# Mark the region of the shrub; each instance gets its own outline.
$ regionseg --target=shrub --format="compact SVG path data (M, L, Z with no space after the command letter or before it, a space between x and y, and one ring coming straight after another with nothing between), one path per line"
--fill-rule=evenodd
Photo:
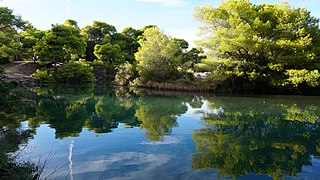
M115 77L115 82L119 85L123 86L128 85L132 83L135 77L135 73L134 70L133 65L128 62L127 62L123 64L118 66L117 69L118 70Z
M40 80L40 81L44 83L61 82L75 83L88 82L93 82L95 79L93 72L93 67L90 66L86 61L82 60L78 61L71 61L61 67L57 68L52 68L38 69L32 76Z
M31 75L33 76L31 77L34 77L41 81L43 83L49 83L56 82L55 78L54 77L54 70L52 69L37 69L35 73Z
M82 60L78 61L71 61L62 67L58 69L57 74L56 80L59 82L93 82L95 79L93 72L93 68L85 61Z

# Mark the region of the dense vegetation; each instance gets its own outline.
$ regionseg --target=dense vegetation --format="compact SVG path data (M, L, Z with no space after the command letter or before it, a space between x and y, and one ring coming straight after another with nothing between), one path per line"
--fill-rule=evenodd
M319 53L320 41L319 20L311 15L305 8L295 8L287 3L254 5L247 0L229 0L224 2L218 8L207 5L195 8L195 18L204 24L200 29L200 38L197 42L198 48L189 49L188 42L182 39L171 38L164 34L157 26L148 25L140 29L126 28L121 32L117 32L115 27L105 22L95 21L90 25L80 28L75 20L68 19L62 24L53 24L50 30L42 31L35 28L28 22L23 20L6 7L1 7L0 32L1 39L0 62L4 63L16 60L36 60L43 66L33 76L44 82L92 82L101 80L99 72L94 73L96 69L104 69L104 73L110 76L120 85L128 85L154 87L163 84L170 88L174 88L171 84L208 87L218 90L254 92L263 92L271 90L285 90L305 90L319 86L320 72ZM194 72L210 72L210 77L203 80L194 79Z
M202 39L198 41L198 44L208 50L208 60L205 61L210 65L212 71L211 78L215 80L216 85L234 89L238 88L245 89L249 87L255 89L285 88L302 87L314 87L319 86L319 79L320 75L318 71L320 67L319 60L319 53L320 33L318 24L320 20L311 16L308 10L301 8L295 8L287 3L275 4L265 4L255 5L246 0L229 0L222 4L217 8L207 6L197 7L195 17L205 25L201 29L201 35Z

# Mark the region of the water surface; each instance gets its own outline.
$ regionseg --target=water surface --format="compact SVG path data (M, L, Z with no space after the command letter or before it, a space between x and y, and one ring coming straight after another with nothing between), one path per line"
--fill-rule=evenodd
M34 161L48 161L43 176L53 179L234 179L318 179L320 175L320 163L319 159L320 147L320 105L320 97L290 96L230 97L219 97L206 94L167 92L151 92L133 91L129 92L119 88L83 86L73 87L45 87L32 89L27 101L23 105L19 116L23 127L34 130L26 149L27 155L23 158L29 158Z

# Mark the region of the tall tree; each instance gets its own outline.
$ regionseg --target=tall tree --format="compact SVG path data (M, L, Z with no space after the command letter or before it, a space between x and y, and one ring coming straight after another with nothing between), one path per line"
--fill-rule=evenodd
M95 45L100 44L101 44L106 35L111 35L117 32L115 27L104 22L98 21L93 21L93 25L89 25L84 27L81 31L85 34L87 43L86 54L86 58L88 61L92 61L96 58L94 54L94 51Z
M205 25L199 29L202 39L198 41L198 44L208 50L209 54L215 58L219 68L224 70L224 74L236 81L241 82L245 81L260 82L264 82L272 86L279 86L283 84L287 77L285 74L287 69L295 69L299 70L304 69L311 70L320 67L319 60L319 40L320 35L318 25L318 19L310 15L310 12L302 8L294 8L287 3L254 5L247 0L230 0L223 3L219 7L215 8L208 5L196 8L195 17Z
M21 60L37 60L37 58L35 56L34 47L41 39L45 34L45 32L37 29L31 26L22 31L23 32L19 32L21 46L19 49L19 55L18 59Z
M16 55L19 53L18 49L20 45L19 40L19 38L17 30L20 30L25 28L27 24L27 22L23 21L20 16L13 15L13 11L12 10L7 8L8 7L1 7L0 5L0 63L4 63L6 62L13 61L14 60Z
M112 69L114 69L116 65L123 63L125 61L125 57L122 55L120 46L116 44L114 45L110 43L109 43L101 45L97 44L94 49L94 53L95 55L98 59L99 60L106 62L107 66Z
M66 23L67 24L57 24L52 26L51 30L46 31L44 36L42 38L37 44L34 48L36 53L39 57L40 61L52 62L56 63L57 62L63 62L68 61L72 59L77 59L84 54L86 47L86 43L84 37L80 33L80 29L74 27L74 25Z
M178 72L177 67L181 60L181 56L177 56L178 46L165 35L156 27L152 27L145 30L142 37L139 41L140 46L139 50L135 55L136 59L138 63L138 68L139 74L143 81L149 81L164 82L170 80L176 79Z
M178 46L181 51L184 52L189 48L189 44L186 40L177 38L173 38L173 40L172 38L173 42L175 42Z

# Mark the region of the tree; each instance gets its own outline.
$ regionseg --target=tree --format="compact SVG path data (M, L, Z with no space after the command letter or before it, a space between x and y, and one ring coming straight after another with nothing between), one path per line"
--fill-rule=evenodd
M178 45L179 49L183 52L185 52L189 47L189 43L185 40L183 39L173 38L172 41Z
M140 46L138 52L134 55L138 63L138 68L139 74L143 81L149 81L164 82L169 80L173 80L177 78L178 72L177 68L180 61L181 61L181 57L176 54L178 51L178 46L165 35L157 28L153 27L154 28L149 28L144 31L143 36L139 41Z
M318 19L311 16L307 10L302 8L294 8L287 3L254 5L247 0L230 0L221 4L217 9L210 6L196 7L195 18L205 24L200 31L202 39L196 43L208 50L208 53L217 63L220 68L229 79L239 83L248 82L252 82L251 85L259 84L263 83L269 86L281 86L287 80L286 70L293 69L301 70L304 69L311 70L320 68L319 59L319 45L320 35L318 25Z
M31 26L19 33L21 46L19 49L18 59L21 60L37 60L32 58L35 58L34 46L38 43L45 34L45 32L37 29Z
M131 63L132 63L135 61L134 54L138 51L138 47L140 46L137 39L137 35L139 37L137 30L130 28L132 29L125 29L124 32L118 33L113 34L110 39L111 42L120 46L121 50L121 52L125 58L125 60ZM129 32L130 31L132 32Z
M68 22L64 24L57 24L52 26L51 30L46 31L44 36L42 38L36 45L34 48L35 50L35 54L39 56L39 61L52 62L54 63L59 62L63 62L71 60L75 60L84 54L86 47L86 43L84 37L80 34L80 30L73 25L75 24L68 24Z
M104 22L98 21L93 21L93 25L91 25L85 26L82 30L83 34L85 34L87 43L88 45L86 51L86 58L88 61L92 61L96 58L94 54L94 51L95 45L100 44L102 44L102 42L106 35L111 35L117 32L115 27Z
M93 25L91 26L86 26L81 30L87 35L87 39L90 41L94 41L97 44L102 42L102 39L106 36L104 35L111 34L109 35L116 33L116 29L115 27L104 22L98 21L93 21Z
M120 46L116 44L116 45L111 44L111 43L101 45L97 44L94 49L94 55L100 60L104 61L107 65L108 67L114 69L116 65L120 64L124 62L124 58L122 55Z
M27 24L27 22L23 21L21 17L13 15L13 11L12 10L7 8L8 7L1 7L0 5L0 63L3 63L15 60L15 56L19 53L18 49L20 45L18 39L19 41L19 38L17 30L19 30L24 29Z

